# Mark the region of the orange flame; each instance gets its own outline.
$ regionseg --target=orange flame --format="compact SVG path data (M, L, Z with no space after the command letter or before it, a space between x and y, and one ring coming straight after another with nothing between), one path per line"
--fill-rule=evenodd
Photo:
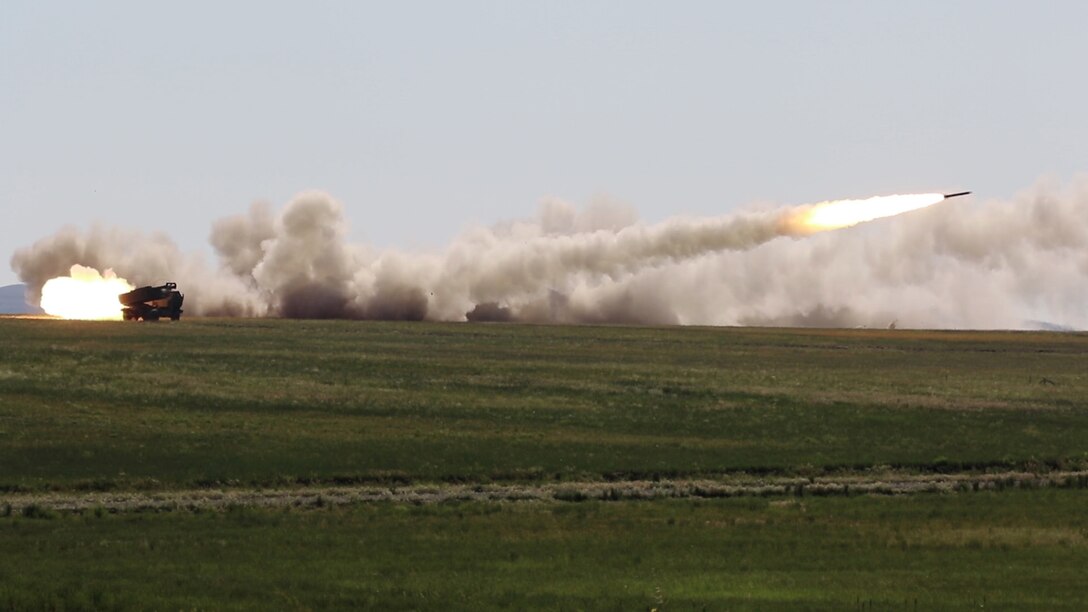
M902 195L880 196L859 200L842 200L830 201L799 207L788 214L784 222L789 232L797 234L809 234L829 230L851 227L860 223L897 215L931 206L945 199L945 195L938 193L923 193Z
M134 287L122 278L118 278L111 269L106 269L103 275L97 269L76 264L72 266L68 277L59 277L48 280L42 287L40 306L48 314L67 319L118 320L122 318L121 305L117 299L120 294L131 291Z

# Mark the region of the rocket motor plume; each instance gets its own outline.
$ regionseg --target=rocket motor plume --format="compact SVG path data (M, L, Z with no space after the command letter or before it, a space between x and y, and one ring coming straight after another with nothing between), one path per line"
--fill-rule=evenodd
M1042 188L1015 206L989 202L985 215L975 215L970 206L949 206L865 231L829 232L824 231L931 206L946 197L936 193L831 202L699 219L674 218L655 225L638 224L629 207L598 200L582 211L560 200L545 201L535 219L471 229L440 253L407 253L348 243L342 205L320 191L300 194L278 214L264 205L214 223L211 238L220 266L207 267L200 256L185 256L167 239L96 226L85 232L68 228L17 251L11 263L33 296L49 278L65 274L74 263L113 269L138 286L174 280L186 291L187 311L194 315L456 320L508 320L554 322L617 322L663 324L885 325L896 317L902 327L1022 326L1028 318L1084 324L1079 308L1087 296L1074 288L1086 285L1076 271L1088 268L1088 259L1066 255L1088 244L1088 225L1080 211L1088 196L1088 179L1063 196ZM1067 291L1041 291L1045 279ZM784 235L805 240L773 240ZM1008 236L1009 227L1025 235Z
M125 279L117 277L111 268L100 274L98 270L77 264L70 267L69 276L52 278L42 286L40 306L48 314L68 319L109 320L121 320L122 314L118 296L134 289Z
M786 223L788 227L800 234L804 234L850 227L865 222L897 215L931 206L946 199L945 194L933 193L871 197L867 199L830 201L798 207L797 211L788 215Z

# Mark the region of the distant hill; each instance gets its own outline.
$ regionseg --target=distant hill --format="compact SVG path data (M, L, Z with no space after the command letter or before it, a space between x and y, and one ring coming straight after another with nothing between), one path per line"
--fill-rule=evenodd
M25 300L25 292L26 286L22 284L14 284L0 287L0 314L42 314L43 312L40 308L27 304Z

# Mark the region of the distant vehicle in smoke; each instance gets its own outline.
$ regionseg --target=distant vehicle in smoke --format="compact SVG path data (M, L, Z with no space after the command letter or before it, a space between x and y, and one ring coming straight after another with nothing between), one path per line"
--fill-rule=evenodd
M160 286L144 286L119 295L118 299L122 306L122 316L124 320L133 320L156 321L163 317L168 317L172 320L177 321L181 318L184 295L176 290L176 283L168 282Z

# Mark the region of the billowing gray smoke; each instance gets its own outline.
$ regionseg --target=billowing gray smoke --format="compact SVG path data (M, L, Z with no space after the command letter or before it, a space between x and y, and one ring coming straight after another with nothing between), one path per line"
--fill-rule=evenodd
M473 230L459 237L442 254L384 252L348 243L341 204L318 191L298 195L277 217L268 205L254 205L247 213L215 222L210 240L220 260L218 268L181 252L166 238L97 227L84 232L67 228L15 253L11 265L34 293L51 277L67 274L72 263L111 269L136 285L174 280L187 292L187 312L200 315L275 316L310 318L340 318L652 323L659 324L874 326L1005 328L1031 327L1040 321L1077 328L1088 328L1088 179L1083 177L1064 189L1042 184L1009 202L951 201L899 217L797 239L784 219L792 210L758 211L706 219L673 219L657 225L639 224L629 208L607 201L594 202L582 211L556 199L543 202L536 219Z
M186 293L186 305L193 303L195 307L191 312L202 314L228 316L259 316L267 313L267 308L240 276L219 272L208 266L200 256L183 254L166 235L149 235L117 229L95 226L84 232L68 226L28 247L16 251L11 260L12 268L28 286L28 298L34 303L40 296L41 287L51 278L68 275L72 265L79 264L102 270L110 268L134 285L159 284L167 280L178 279Z

